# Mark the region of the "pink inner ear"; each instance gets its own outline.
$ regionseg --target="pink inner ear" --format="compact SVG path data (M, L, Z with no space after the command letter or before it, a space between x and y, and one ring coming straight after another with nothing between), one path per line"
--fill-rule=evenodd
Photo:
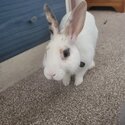
M75 42L77 37L75 36L77 35L69 35L69 41L73 43Z
M77 1L75 0L71 0L71 9L73 10L75 8Z
M73 41L77 38L77 37L83 28L85 20L86 15L87 5L85 1L81 1L83 2L80 2L80 4L74 8L73 12L71 13L71 17L69 17L69 23L66 28L65 33L66 31L66 35L68 35L72 42Z

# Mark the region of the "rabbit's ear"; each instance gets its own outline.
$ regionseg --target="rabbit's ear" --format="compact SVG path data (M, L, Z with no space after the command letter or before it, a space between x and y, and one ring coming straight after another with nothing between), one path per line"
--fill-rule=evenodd
M77 39L76 38L79 34L83 28L86 16L87 5L86 1L83 1L79 3L78 6L75 7L71 13L71 16L70 16L65 29L64 30L65 34L70 37L71 40Z
M46 3L44 6L44 11L46 16L47 22L48 20L49 28L50 32L54 35L58 33L59 31L59 25L57 20L55 16L52 11Z

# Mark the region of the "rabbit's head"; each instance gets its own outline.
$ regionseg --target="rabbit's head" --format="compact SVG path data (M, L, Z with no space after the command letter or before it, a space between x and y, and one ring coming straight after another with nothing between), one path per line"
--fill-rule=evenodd
M47 47L46 48L46 52L44 56L43 64L44 68L44 74L47 79L62 80L66 72L71 72L69 73L74 74L79 66L80 64L80 54L76 46L76 44L75 42L84 25L85 18L86 14L86 2L84 1L82 1L78 6L74 8L68 20L63 29L61 29L60 31L58 22L56 19L50 8L45 3L44 8L45 14L48 21L50 32L51 30L51 39Z

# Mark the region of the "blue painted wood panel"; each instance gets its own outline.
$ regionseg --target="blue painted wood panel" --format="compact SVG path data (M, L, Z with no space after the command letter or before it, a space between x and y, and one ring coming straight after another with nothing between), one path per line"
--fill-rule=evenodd
M48 40L49 38L49 34L48 25L45 16L43 12L43 7L44 3L48 3L51 8L52 8L56 15L58 20L60 21L62 17L65 13L66 11L65 4L65 0L0 0L0 62L1 62L14 56L27 50Z

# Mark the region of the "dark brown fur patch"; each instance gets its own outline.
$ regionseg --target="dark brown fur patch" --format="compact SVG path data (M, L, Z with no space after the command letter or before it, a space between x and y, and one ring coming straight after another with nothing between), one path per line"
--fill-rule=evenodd
M51 32L56 33L60 32L59 31L58 26L59 28L58 20L57 22L56 18L54 14L47 4L45 4L44 7L45 14L49 25L50 32L53 33Z

